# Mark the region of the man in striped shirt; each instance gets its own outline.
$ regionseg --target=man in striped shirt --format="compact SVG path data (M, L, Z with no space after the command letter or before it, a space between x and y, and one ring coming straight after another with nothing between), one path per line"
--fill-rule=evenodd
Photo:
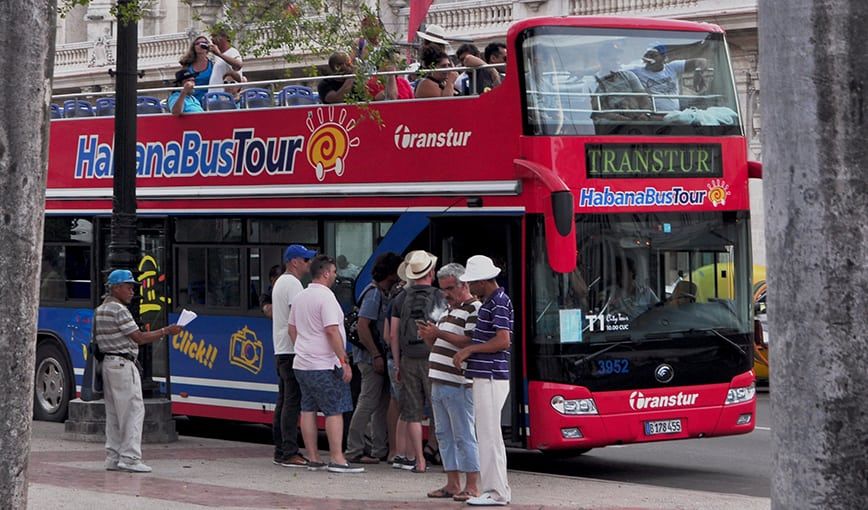
M480 478L482 494L466 501L471 506L503 506L509 504L511 493L507 478L507 462L501 427L501 411L509 393L510 361L510 346L512 337L514 313L511 300L494 279L502 272L489 257L479 255L468 258L466 272L458 279L469 284L471 293L481 298L483 303L479 310L476 327L473 332L472 343L455 354L453 360L454 367L459 368L467 361L466 376L473 379L473 401L480 458Z
M446 486L428 493L430 498L453 498L459 501L465 501L478 495L479 465L479 453L475 434L471 382L464 375L463 368L453 366L453 357L458 350L471 344L471 337L477 321L477 315L481 302L470 293L468 285L458 279L465 273L465 267L456 263L449 263L436 272L440 288L445 294L449 307L437 324L419 324L420 335L431 348L428 376L431 382L431 402L435 419L436 435L447 480ZM466 485L462 491L460 473L466 473Z
M94 312L94 338L103 357L102 368L106 421L105 429L106 441L105 470L149 473L152 469L141 461L141 446L143 423L145 414L140 375L137 363L139 346L155 342L167 335L177 335L183 329L176 324L146 332L140 330L128 308L134 296L137 283L130 270L114 270L109 274L106 285L108 293L103 302Z

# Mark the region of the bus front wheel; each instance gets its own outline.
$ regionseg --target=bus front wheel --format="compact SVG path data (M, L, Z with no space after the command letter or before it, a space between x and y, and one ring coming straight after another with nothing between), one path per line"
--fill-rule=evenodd
M41 342L37 348L34 393L34 418L38 420L58 422L65 420L72 390L73 381L72 372L61 349L56 345L50 342Z

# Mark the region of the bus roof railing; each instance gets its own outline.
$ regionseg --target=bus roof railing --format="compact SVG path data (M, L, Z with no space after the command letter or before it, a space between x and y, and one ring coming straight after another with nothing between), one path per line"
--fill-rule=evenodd
M235 84L196 85L193 90L223 89L239 87L243 89L254 87L270 86L273 91L277 90L274 86L281 85L290 85L317 82L327 79L339 79L356 78L357 74L345 74L341 75L323 75L304 77L242 82ZM366 78L378 76L421 75L432 72L448 72L452 71L461 72L471 71L472 89L475 96L476 73L482 70L505 68L505 64L486 64L478 67L456 67L429 69L420 68L416 69L407 69L395 71L379 71L372 73L363 73ZM52 101L58 101L66 99L73 99L112 96L116 95L114 91L92 91L84 92L52 95ZM139 89L135 90L137 95L152 95L156 93L168 95L183 88L176 86Z

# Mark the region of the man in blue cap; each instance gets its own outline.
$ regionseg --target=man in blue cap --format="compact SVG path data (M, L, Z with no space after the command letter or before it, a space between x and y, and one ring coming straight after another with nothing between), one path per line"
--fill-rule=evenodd
M307 467L308 461L300 452L298 446L298 424L301 401L301 392L293 370L295 354L294 346L289 335L289 317L293 299L304 289L301 280L310 273L311 260L317 252L299 244L294 244L287 247L283 256L285 271L274 283L272 291L272 300L273 340L277 371L279 378L279 388L273 420L273 439L275 447L273 462L284 467Z
M105 468L110 471L119 470L140 473L151 472L152 468L141 462L141 445L143 421L145 413L140 375L137 360L139 346L155 342L167 334L176 335L183 329L177 325L170 325L154 331L142 332L127 307L132 302L137 284L130 270L113 270L106 281L107 294L103 302L94 312L94 333L96 342L104 356L102 367L106 420L106 453Z

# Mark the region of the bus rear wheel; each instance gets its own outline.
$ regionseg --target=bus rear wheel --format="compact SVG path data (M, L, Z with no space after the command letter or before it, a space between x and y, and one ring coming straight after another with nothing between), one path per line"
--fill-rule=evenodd
M65 420L72 391L73 379L71 370L61 349L51 342L41 342L37 348L34 393L34 418L38 420L60 422Z

